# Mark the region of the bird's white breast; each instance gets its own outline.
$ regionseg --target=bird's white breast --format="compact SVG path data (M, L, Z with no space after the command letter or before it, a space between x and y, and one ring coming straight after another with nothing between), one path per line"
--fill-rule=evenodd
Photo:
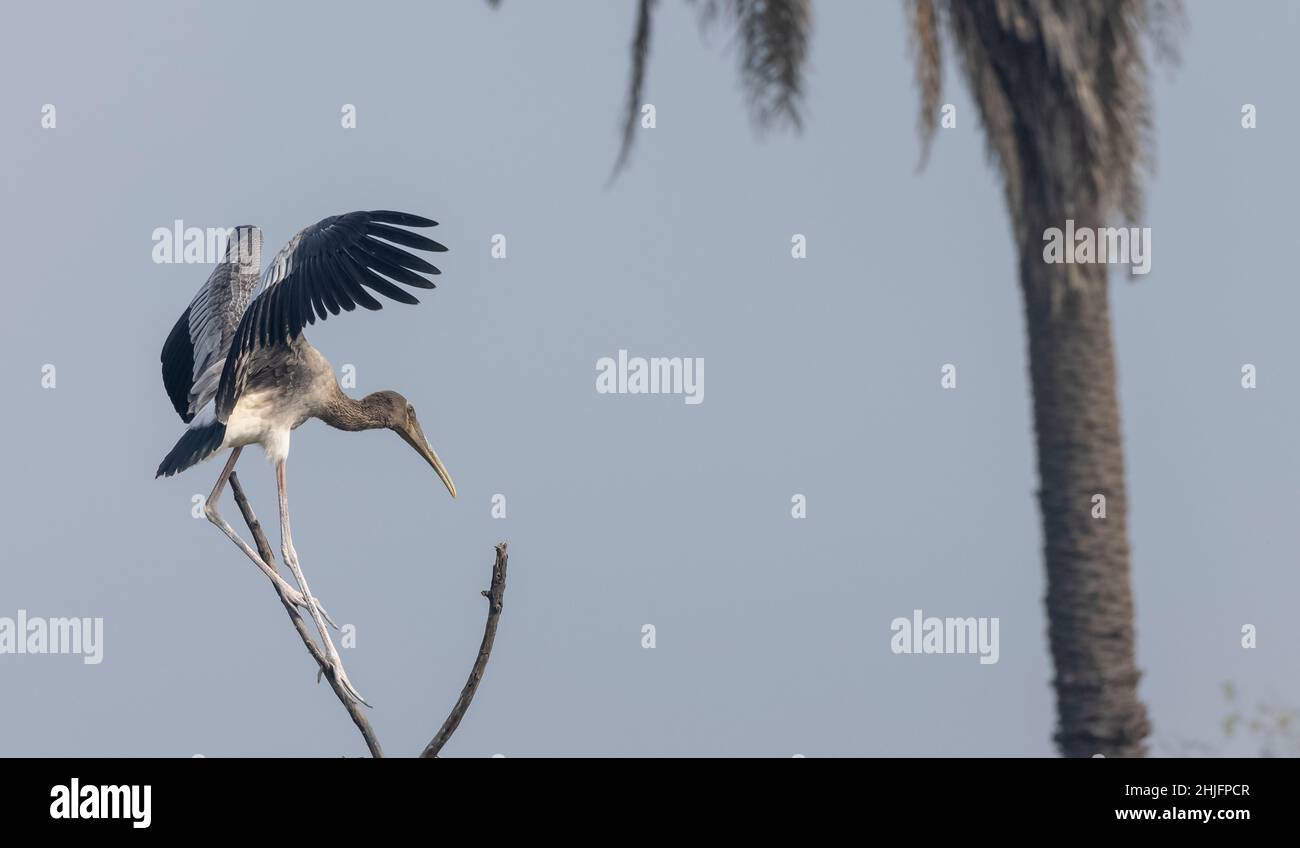
M227 422L223 447L236 447L260 443L265 449L269 461L280 462L288 456L291 430L301 422L302 417L289 397L290 403L286 404L284 394L272 391L254 391L241 395Z

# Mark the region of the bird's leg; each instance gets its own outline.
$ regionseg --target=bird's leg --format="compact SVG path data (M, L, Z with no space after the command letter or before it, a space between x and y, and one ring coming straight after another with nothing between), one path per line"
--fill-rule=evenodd
M331 665L335 678L343 689L358 702L370 706L355 688L347 677L341 658L331 640L318 601L313 597L299 563L292 541L287 499L286 462L282 459L276 463L276 471L282 535L282 555L292 572L306 600L308 608L322 637L326 655Z
M205 513L210 522L214 524L244 552L274 584L284 601L296 607L310 609L307 599L303 594L289 585L271 565L267 564L253 548L245 542L219 513L217 507L220 496L233 472L242 448L236 447L232 451L230 456L205 504Z

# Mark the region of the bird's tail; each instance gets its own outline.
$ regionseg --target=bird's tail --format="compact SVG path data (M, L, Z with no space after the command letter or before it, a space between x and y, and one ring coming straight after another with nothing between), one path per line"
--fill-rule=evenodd
M156 477L172 476L204 460L220 449L225 437L226 425L218 421L212 419L209 423L193 423L163 460L157 470Z

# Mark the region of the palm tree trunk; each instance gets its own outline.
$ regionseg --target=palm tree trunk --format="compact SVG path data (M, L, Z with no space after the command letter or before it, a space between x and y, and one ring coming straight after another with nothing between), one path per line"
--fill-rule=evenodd
M1107 265L1046 265L1039 242L1021 240L1021 279L1026 311L1040 483L1039 494L1047 576L1046 602L1058 714L1056 743L1065 756L1143 756L1150 727L1146 711L1136 692L1140 674L1135 661L1134 610L1130 579L1126 497L1115 363L1107 295ZM1094 517L1094 495L1105 495L1105 518Z

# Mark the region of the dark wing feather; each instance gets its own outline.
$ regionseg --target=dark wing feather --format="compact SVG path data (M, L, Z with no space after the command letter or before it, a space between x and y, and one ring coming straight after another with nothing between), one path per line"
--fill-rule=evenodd
M253 227L240 227L233 230L225 255L175 324L165 342L161 353L162 375L167 393L178 415L187 423L215 395L221 362L258 284L260 263L261 232Z
M195 415L189 411L189 392L192 385L193 353L193 345L189 335L189 320L190 310L188 306L174 326L164 344L161 355L162 371L165 388L176 412L187 424Z
M216 420L226 423L247 381L249 363L255 351L297 339L304 326L358 306L376 311L383 305L371 293L411 305L420 302L401 285L419 288L434 288L434 283L419 274L440 274L439 269L404 248L442 253L446 248L433 240L400 227L433 227L437 222L407 213L387 211L359 211L327 218L297 233L269 264L262 276L263 290L244 313L228 345L216 397Z

